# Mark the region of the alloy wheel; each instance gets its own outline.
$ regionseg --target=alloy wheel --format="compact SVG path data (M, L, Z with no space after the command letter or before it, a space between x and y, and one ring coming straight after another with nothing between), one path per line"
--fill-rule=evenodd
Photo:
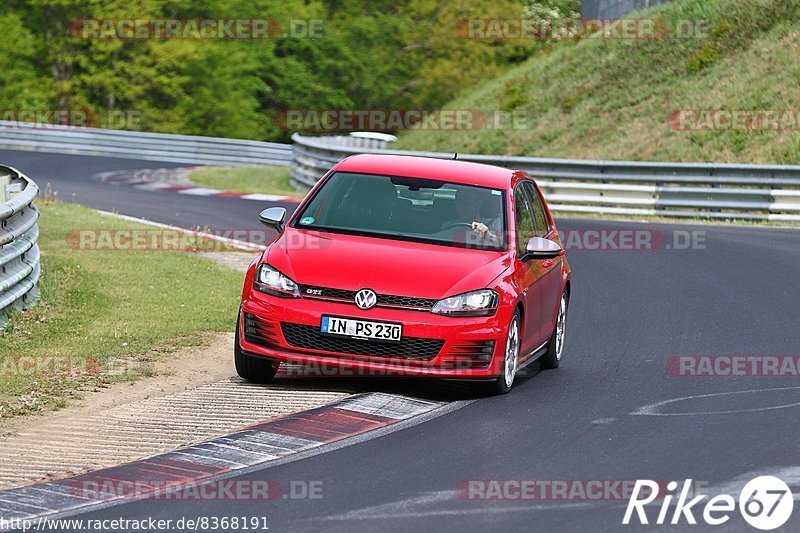
M520 331L519 316L515 315L509 327L505 355L504 379L506 386L510 388L513 383L516 372L520 343Z
M556 324L555 352L557 360L561 360L565 337L567 301L566 292L562 296Z

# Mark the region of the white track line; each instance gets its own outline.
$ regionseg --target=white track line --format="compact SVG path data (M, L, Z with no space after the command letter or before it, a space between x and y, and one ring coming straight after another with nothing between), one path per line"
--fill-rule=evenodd
M244 251L262 251L264 246L216 235L206 232L201 232L179 227L147 220L126 215L99 210L96 211L101 215L107 216L127 221L139 223L189 234L218 241L240 249Z

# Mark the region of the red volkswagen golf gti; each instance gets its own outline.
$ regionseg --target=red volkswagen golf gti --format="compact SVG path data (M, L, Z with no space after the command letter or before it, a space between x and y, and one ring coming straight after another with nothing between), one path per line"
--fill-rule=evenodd
M288 220L284 208L274 207L261 212L261 222L276 229L280 235L249 268L245 281L234 349L236 370L242 378L262 383L273 379L282 361L341 370L342 375L404 375L488 382L494 393L508 393L519 369L539 358L543 368L556 368L561 361L570 295L571 272L555 224L538 187L525 172L460 161L404 156L356 155L341 161L323 177Z

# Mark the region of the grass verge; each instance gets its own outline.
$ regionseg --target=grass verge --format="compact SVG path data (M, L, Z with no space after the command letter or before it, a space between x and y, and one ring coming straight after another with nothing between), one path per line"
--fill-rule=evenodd
M703 130L690 121L688 127L675 126L676 111L689 110L696 116L707 110L758 112L769 111L787 112L791 119L800 97L800 61L800 2L779 0L676 0L629 17L659 19L670 29L667 38L634 40L610 39L564 40L545 53L539 53L520 66L472 90L445 107L452 109L481 109L491 118L497 111L512 114L516 120L494 129L472 130L421 130L404 134L391 148L453 152L589 159L785 164L800 164L800 134L793 120L783 121L783 129L754 131L742 129ZM687 25L699 28L682 37L678 29Z
M208 333L233 330L242 280L241 274L186 252L162 251L107 251L77 250L68 243L68 235L77 230L108 230L153 228L101 215L83 206L46 201L41 206L39 246L42 252L41 302L25 312L15 314L0 335L0 419L60 407L83 386L102 386L112 381L136 379L149 373L147 363L180 347L204 345ZM122 369L108 376L97 369Z
M261 167L200 167L190 172L189 179L194 183L207 187L245 193L259 193L281 195L293 197L298 197L303 195L289 184L290 168L278 166L263 166Z

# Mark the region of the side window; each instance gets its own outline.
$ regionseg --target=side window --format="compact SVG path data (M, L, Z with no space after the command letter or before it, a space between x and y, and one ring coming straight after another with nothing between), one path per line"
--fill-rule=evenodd
M528 241L535 236L534 213L528 197L522 186L517 186L514 191L515 227L517 251L519 255L525 254Z
M535 229L537 237L545 237L549 230L548 223L541 198L532 182L527 182L523 182L523 186L530 200L535 219Z

